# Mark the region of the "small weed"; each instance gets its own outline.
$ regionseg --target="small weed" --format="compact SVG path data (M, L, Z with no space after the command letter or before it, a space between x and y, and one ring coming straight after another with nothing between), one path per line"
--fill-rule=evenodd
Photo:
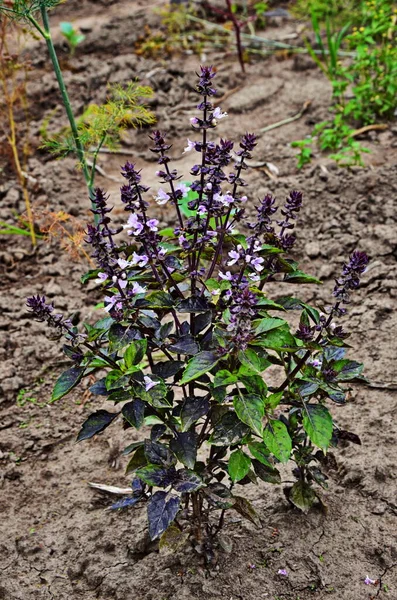
M68 22L60 22L60 29L62 34L66 39L70 49L70 55L73 56L78 45L79 45L85 40L85 35L81 34L78 30L74 28L73 24Z

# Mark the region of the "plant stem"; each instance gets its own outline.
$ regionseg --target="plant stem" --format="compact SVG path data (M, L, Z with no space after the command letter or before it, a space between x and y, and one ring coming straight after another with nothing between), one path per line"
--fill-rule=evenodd
M294 369L288 375L284 381L277 389L275 392L277 393L284 390L290 383L292 381L299 371L309 358L311 356L312 350L309 349L305 354L298 362ZM340 302L337 302L333 307L329 315L327 320L318 335L315 341L317 344L321 339L323 330L327 328L331 322L335 311L339 308Z
M226 0L227 7L229 12L228 16L231 20L235 31L237 52L240 65L242 72L245 73L245 69L243 53L242 45L241 40L241 24L236 17L233 11L231 0Z
M93 178L90 174L85 155L85 151L80 139L76 122L69 97L52 38L47 10L43 2L40 8L44 29L42 29L38 22L30 15L28 17L29 20L44 38L46 42L50 57L58 84L64 106L69 122L78 157L90 197L92 208L96 208L93 202ZM95 224L98 224L98 215L94 215Z

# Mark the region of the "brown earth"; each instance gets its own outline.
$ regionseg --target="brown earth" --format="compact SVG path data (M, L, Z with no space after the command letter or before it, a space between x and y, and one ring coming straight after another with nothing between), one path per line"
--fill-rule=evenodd
M217 566L207 571L193 550L174 555L159 554L157 545L148 542L144 507L117 514L103 511L114 500L90 490L88 480L127 487L122 449L133 440L134 432L117 430L76 446L74 438L82 422L94 407L93 398L81 390L55 405L47 404L54 381L64 366L59 342L49 340L42 324L32 322L24 310L25 296L44 292L60 310L92 322L98 314L92 309L99 297L91 284L89 293L79 282L88 264L74 263L54 245L41 243L33 254L26 238L4 237L0 240L0 271L2 278L0 326L0 432L0 506L3 516L0 526L0 600L52 599L197 600L327 599L358 600L397 598L396 483L395 451L396 435L396 389L395 361L397 326L394 308L397 291L396 240L396 124L384 132L369 134L362 142L371 149L364 168L340 169L324 156L316 156L314 162L299 173L290 142L309 134L313 124L326 118L330 99L330 85L306 57L271 57L249 65L244 79L231 53L205 57L219 67L218 84L220 96L238 87L221 105L230 116L219 124L218 134L233 138L295 114L306 100L312 100L311 110L300 120L261 136L252 163L272 162L280 171L273 180L263 167L251 169L249 195L252 201L271 190L282 201L290 189L301 189L306 203L300 219L297 254L304 268L324 280L324 286L302 286L295 292L312 302L327 302L342 262L355 247L366 251L372 259L361 290L355 297L345 324L351 332L352 356L364 362L371 386L356 386L346 407L332 407L337 422L359 434L363 446L345 446L336 452L337 468L329 472L330 486L324 496L329 513L311 512L305 516L289 507L280 488L262 484L247 491L264 524L260 530L229 512L225 533L234 545L231 553L220 552ZM75 110L80 112L89 101L103 101L106 81L124 82L136 76L156 90L152 106L161 128L170 131L177 168L187 176L192 157L182 154L186 136L191 136L188 120L194 113L194 73L200 59L183 55L162 61L135 56L133 47L145 24L158 24L158 17L142 2L69 2L53 14L54 25L65 18L83 26L87 37L70 66L59 42ZM84 186L71 158L57 163L38 150L29 162L34 201L88 220L88 205ZM60 123L64 122L57 88L43 47L36 43L28 50L34 66L29 92L33 115L33 141L38 140L38 129L43 117L56 107ZM132 152L149 185L156 181L146 131L130 131L125 141L126 152ZM10 173L0 184L0 219L12 221L12 211L24 211L20 193ZM108 189L115 203L121 179L118 169L127 156L102 156L101 165L117 182L98 176L97 184ZM272 23L264 35L280 40L300 29L299 22ZM295 290L272 285L268 293L273 299ZM156 207L163 224L172 223L173 215ZM365 576L382 580L378 586L365 586ZM283 473L284 483L291 477L287 469ZM288 578L276 573L286 567ZM95 400L95 409L108 406Z

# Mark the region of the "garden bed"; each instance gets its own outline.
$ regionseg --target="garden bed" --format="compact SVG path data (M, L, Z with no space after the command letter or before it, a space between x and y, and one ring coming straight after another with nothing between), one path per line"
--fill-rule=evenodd
M298 172L291 142L310 133L313 124L326 118L330 97L329 83L307 57L273 56L248 66L244 79L232 54L207 55L205 63L218 65L218 93L226 98L220 104L230 115L219 124L218 134L233 139L297 113L308 99L312 107L300 120L262 135L255 150L248 197L254 201L271 191L282 201L292 188L303 191L304 203L297 229L297 254L305 270L323 280L324 286L304 286L305 301L327 303L343 260L356 248L367 252L371 260L361 288L350 306L349 341L358 360L364 362L371 385L355 385L347 407L334 410L336 421L359 435L363 445L348 445L331 454L328 463L329 489L322 494L329 511L312 510L307 516L290 507L280 488L260 482L260 491L248 491L263 523L259 530L231 510L226 516L226 551L219 551L216 564L206 568L195 551L159 556L158 545L148 539L145 507L117 513L104 511L114 500L87 487L89 480L127 488L131 478L123 474L127 459L121 453L126 444L134 441L134 430L112 431L76 446L75 438L83 420L95 409L106 408L108 403L80 390L55 404L47 404L53 383L63 368L59 342L47 340L43 325L32 321L25 311L25 297L34 293L45 293L61 311L92 322L98 314L91 308L100 297L91 283L89 295L79 281L88 263L75 263L54 244L40 243L33 253L28 238L0 238L0 271L3 283L0 308L0 415L0 506L3 516L0 528L0 600L52 599L184 600L189 598L238 600L331 598L358 600L375 596L392 599L397 593L396 497L397 487L395 462L397 381L395 371L396 302L397 288L395 199L397 188L395 161L397 127L369 134L364 143L371 149L364 168L342 169L320 154L310 166ZM183 152L195 101L193 90L199 58L183 55L164 61L135 55L134 46L145 24L155 28L159 18L141 2L69 2L54 12L54 24L65 18L84 28L87 38L73 59L62 58L74 108L79 111L90 101L104 101L107 81L124 82L136 77L156 91L152 104L159 126L177 140L172 149L177 168L188 176L191 157ZM29 161L34 203L62 209L85 221L89 219L86 189L72 158L57 162L40 150ZM36 141L40 125L49 110L62 115L58 91L43 48L35 43L29 50L34 68L28 90L34 118L32 129ZM134 155L149 185L154 185L152 156L148 149L148 130L128 131L122 148ZM108 190L117 205L121 165L129 156L100 155L100 164L109 178L98 175L97 184ZM23 211L21 196L11 174L1 182L0 218L7 221L14 210ZM277 21L265 33L278 40L297 30L298 23ZM155 207L161 226L174 223L169 208ZM382 579L380 585L365 586L365 576ZM280 171L277 176L262 163L272 163ZM281 290L269 285L269 297ZM291 477L285 469L282 481ZM122 209L114 210L120 220ZM287 576L277 573L286 568Z

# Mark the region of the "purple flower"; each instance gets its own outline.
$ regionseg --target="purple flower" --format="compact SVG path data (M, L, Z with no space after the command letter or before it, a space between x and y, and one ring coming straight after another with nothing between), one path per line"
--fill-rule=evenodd
M197 210L197 213L200 214L206 214L208 211L206 207L207 206L201 205L200 204Z
M232 260L228 261L228 266L234 265L240 258L240 253L234 250L233 250L229 252L228 255Z
M224 273L220 271L219 274L219 276L221 279L231 281L233 277L230 271L228 271L225 273Z
M146 376L144 376L144 378L145 390L148 391L161 382L158 381L153 381L150 377Z
M259 272L263 270L264 268L265 267L261 264L264 263L264 259L261 257L255 257L249 261L247 260L252 267L257 271Z
M139 235L143 230L143 225L139 219L138 215L136 213L132 213L129 217L128 221L126 226L123 227L128 228L132 228L128 230L128 235Z
M196 146L196 142L193 141L188 138L187 141L187 145L184 149L184 153L189 152L195 149Z
M228 113L226 112L222 112L219 106L213 111L213 117L216 119L220 119L224 118L228 116Z
M106 273L100 272L97 274L97 278L94 281L94 283L98 283L96 284L102 283L108 279L108 275Z
M277 573L279 575L287 577L288 575L288 573L286 569L279 569Z
M190 123L193 125L197 125L199 123L199 119L197 117L194 117L190 118Z
M170 195L163 190L161 189L159 189L156 197L155 198L156 202L160 205L166 204L170 198Z
M144 255L140 255L135 252L134 251L132 258L131 265L136 265L140 267L145 267L149 260L148 256Z
M190 190L190 187L183 183L179 183L178 185L177 183L176 190L180 192L181 192L183 198L187 197L188 194Z
M365 584L368 585L376 585L377 581L372 579L367 576L366 577L364 581Z
M104 310L109 313L112 309L116 308L119 310L123 309L122 308L122 304L121 297L118 293L113 296L105 296L104 301L105 301L105 305Z
M365 271L369 261L367 254L364 252L356 251L351 254L349 263L343 265L342 274L340 278L336 280L336 284L334 288L333 294L337 299L339 303L349 303L350 299L349 291L352 290L358 289L360 284L360 277Z
M132 288L132 294L141 294L146 292L146 288L141 286L140 285L139 283L135 282Z
M150 230L151 231L155 232L158 231L158 227L157 226L159 222L157 219L150 219L146 223Z
M118 266L123 270L128 267L132 265L132 263L124 259L120 258L117 261Z
M296 337L304 341L310 341L313 339L315 332L315 327L311 327L308 325L303 324L305 323L299 323L299 328L295 335L296 335Z

